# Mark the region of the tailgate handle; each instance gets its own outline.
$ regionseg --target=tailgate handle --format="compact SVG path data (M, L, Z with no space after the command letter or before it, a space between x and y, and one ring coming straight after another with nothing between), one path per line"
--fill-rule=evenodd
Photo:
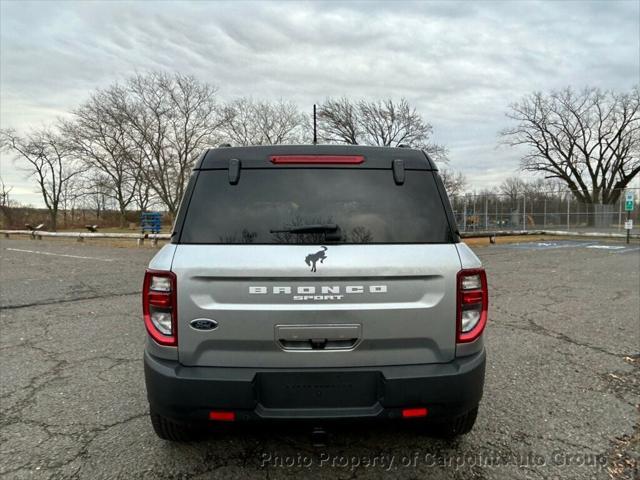
M351 349L355 347L361 338L361 324L340 324L338 325L276 325L275 330L275 339L282 349L287 350L342 350Z

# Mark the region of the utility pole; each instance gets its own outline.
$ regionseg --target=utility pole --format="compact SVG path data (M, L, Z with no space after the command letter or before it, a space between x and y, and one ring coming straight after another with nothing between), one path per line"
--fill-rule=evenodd
M316 104L314 104L313 107L313 145L317 145L317 121L316 108Z

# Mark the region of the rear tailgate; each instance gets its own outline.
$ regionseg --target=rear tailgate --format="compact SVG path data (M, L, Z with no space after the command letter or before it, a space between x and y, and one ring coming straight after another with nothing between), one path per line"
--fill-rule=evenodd
M326 250L317 245L177 245L173 264L178 286L178 338L180 363L192 366L277 367L333 367L417 364L449 362L455 355L456 273L461 267L455 244L409 245L364 245L328 245ZM210 331L192 328L191 321L203 318L214 320L218 326ZM314 273L307 263L307 257L318 252L325 252Z

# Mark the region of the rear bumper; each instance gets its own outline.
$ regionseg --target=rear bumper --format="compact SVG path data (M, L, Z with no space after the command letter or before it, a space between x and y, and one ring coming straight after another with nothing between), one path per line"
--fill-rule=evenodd
M147 394L151 409L163 416L177 420L206 420L210 410L228 410L236 412L236 420L343 418L399 418L403 407L428 407L428 417L434 420L451 418L471 410L480 402L483 392L486 356L484 349L474 355L458 358L451 363L366 368L266 369L199 367L185 367L176 362L155 357L145 351L144 359Z

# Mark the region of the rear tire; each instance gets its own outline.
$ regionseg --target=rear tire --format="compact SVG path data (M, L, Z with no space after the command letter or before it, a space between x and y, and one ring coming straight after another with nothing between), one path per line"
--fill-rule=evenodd
M476 420L478 411L478 407L476 407L464 414L452 419L445 423L435 425L435 434L440 437L446 439L451 440L457 437L468 433L472 430Z
M202 435L202 430L197 428L192 425L178 423L168 418L162 416L152 411L150 413L150 417L153 428L158 437L164 440L179 442L186 442L199 439Z

